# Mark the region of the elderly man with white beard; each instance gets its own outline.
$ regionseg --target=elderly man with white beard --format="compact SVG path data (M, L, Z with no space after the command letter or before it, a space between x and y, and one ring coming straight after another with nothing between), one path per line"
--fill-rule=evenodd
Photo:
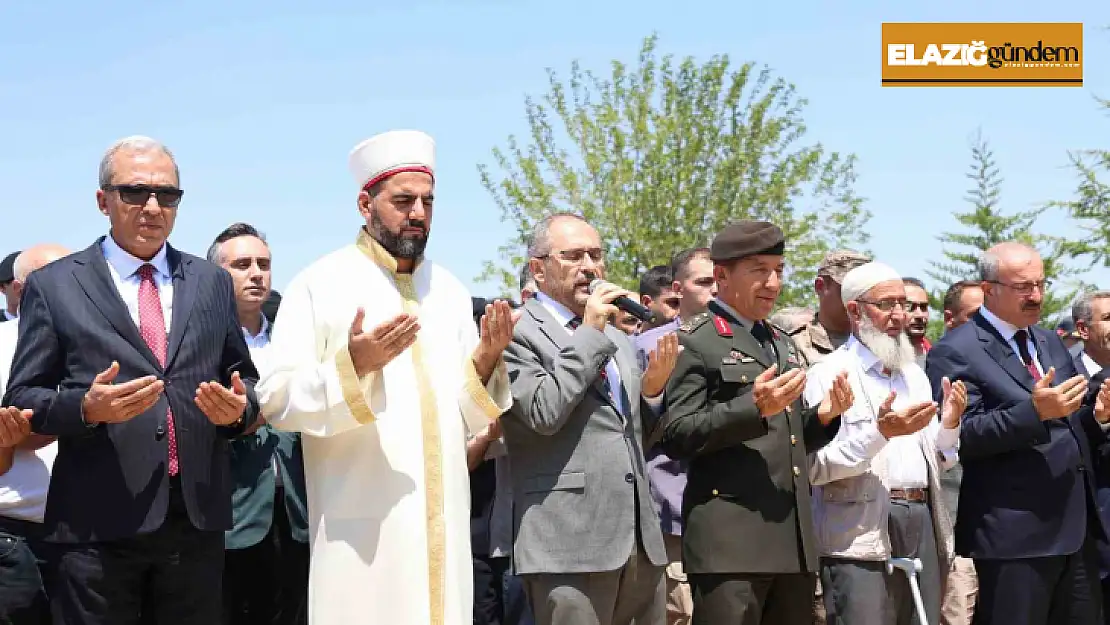
M852 329L847 342L808 371L805 395L809 403L819 402L835 375L848 370L855 402L842 416L841 427L833 441L809 457L810 480L814 488L814 520L821 552L821 578L828 624L862 625L919 625L907 578L902 572L887 573L885 566L889 557L920 558L925 568L918 577L929 625L938 624L941 601L941 579L953 552L950 522L937 476L956 462L960 422L968 398L963 384L944 382L945 394L939 422L927 375L915 361L915 352L905 333L907 295L900 275L887 265L873 261L847 272L840 289Z

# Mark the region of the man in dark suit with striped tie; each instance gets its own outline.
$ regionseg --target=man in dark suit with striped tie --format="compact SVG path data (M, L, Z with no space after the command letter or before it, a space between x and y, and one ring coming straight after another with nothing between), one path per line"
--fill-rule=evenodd
M1003 624L1094 623L1101 601L1094 541L1107 535L1095 504L1095 487L1091 469L1091 448L1104 441L1110 417L1082 404L1088 382L1076 370L1066 347L1056 334L1037 325L1047 284L1042 261L1036 250L1020 243L1002 243L987 250L979 261L984 303L968 322L946 334L928 355L927 368L935 398L939 398L942 378L963 381L968 391L968 405L961 425L960 458L964 470L955 533L956 553L973 559L980 584L974 622Z
M141 608L148 623L209 625L220 620L224 532L232 526L228 442L253 424L259 414L253 386L258 376L238 323L231 277L218 266L176 250L167 243L182 195L177 167L169 150L150 138L132 137L116 142L102 158L97 204L110 223L110 233L87 248L32 273L22 294L20 333L4 405L33 410L32 431L58 437L59 447L48 494L43 530L57 552L56 582L48 589L56 624L129 625L137 622Z

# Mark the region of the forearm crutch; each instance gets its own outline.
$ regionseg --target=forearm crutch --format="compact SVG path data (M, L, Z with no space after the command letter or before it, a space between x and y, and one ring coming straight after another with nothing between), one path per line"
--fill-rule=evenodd
M907 558L890 558L887 562L887 570L888 574L893 574L894 569L899 569L903 571L908 579L919 620L922 625L928 625L928 622L917 578L917 574L923 570L923 565L920 559L916 558L911 559Z

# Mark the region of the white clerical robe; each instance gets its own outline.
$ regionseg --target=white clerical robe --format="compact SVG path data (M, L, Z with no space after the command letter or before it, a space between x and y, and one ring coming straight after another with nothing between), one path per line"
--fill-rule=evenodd
M472 567L470 550L469 479L465 458L466 434L478 432L512 405L506 368L500 363L487 385L483 385L470 358L479 340L467 289L444 268L423 260L412 274L396 274L396 261L362 230L357 242L319 260L298 275L284 292L270 347L270 372L256 385L264 416L277 429L302 432L310 524L311 566L309 590L309 625L467 625L472 622ZM358 380L346 344L357 308L365 309L365 332L405 311L419 316L418 342L377 372Z

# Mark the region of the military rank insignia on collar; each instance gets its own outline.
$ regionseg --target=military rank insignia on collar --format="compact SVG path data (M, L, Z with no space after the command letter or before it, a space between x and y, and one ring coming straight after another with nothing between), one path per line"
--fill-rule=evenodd
M679 330L685 333L689 333L692 332L704 324L709 318L709 314L704 312L696 315L692 318L688 320L684 320L679 326Z
M718 335L722 337L732 337L733 335L731 328L726 320L722 317L718 315L713 315L713 321Z

